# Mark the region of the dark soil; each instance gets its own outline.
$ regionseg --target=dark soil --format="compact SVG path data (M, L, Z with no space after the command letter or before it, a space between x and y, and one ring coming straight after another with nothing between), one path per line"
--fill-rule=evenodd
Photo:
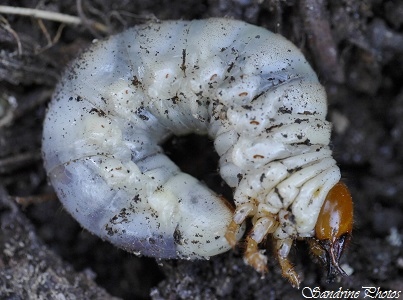
M403 1L345 0L336 1L314 0L198 0L112 1L2 0L1 5L35 8L82 17L84 25L74 26L23 16L3 14L0 21L0 222L0 299L84 299L112 299L107 294L126 299L241 299L279 299L302 299L301 291L292 288L281 276L275 258L269 261L269 274L264 278L243 263L241 250L237 249L205 261L158 261L148 258L139 258L116 248L83 230L63 209L47 182L40 154L42 120L53 90L67 64L94 39L118 32L130 26L156 19L189 19L222 16L245 20L282 34L300 47L314 67L328 92L329 110L328 118L334 123L332 146L344 178L351 190L355 205L355 228L352 241L342 263L351 275L328 284L324 267L311 261L306 243L298 242L292 254L297 271L304 276L302 287L320 287L322 291L352 290L361 292L360 297L364 297L363 286L379 288L384 291L403 291L403 29ZM218 191L229 194L216 173L217 158L209 140L193 136L188 139L173 139L165 146L177 163ZM94 22L104 25L107 30L94 26Z

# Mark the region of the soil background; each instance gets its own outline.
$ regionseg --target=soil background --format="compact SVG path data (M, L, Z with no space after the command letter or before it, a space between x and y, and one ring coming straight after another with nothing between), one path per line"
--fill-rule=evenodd
M321 291L338 289L360 291L360 298L364 298L363 286L378 288L383 291L403 291L403 26L403 2L382 0L305 0L301 1L249 0L169 0L141 1L117 0L47 1L1 0L0 4L33 8L81 17L80 26L4 13L0 19L0 299L9 299L170 299L301 299L301 290L294 289L282 278L275 258L269 260L269 273L263 278L242 261L242 248L212 258L208 261L158 261L148 258L139 258L116 248L83 230L63 209L47 182L40 153L42 121L54 88L67 64L95 39L119 32L128 27L153 20L225 17L240 19L269 29L285 36L296 44L304 53L317 72L328 93L329 110L328 119L334 123L332 146L346 183L350 187L355 203L355 221L353 239L341 262L350 275L331 283L326 283L326 272L322 264L314 263L304 242L297 242L292 257L297 270L303 277L302 287L320 287ZM230 193L217 174L217 157L209 139L197 136L185 138L172 138L164 148L181 167L205 182L215 190L230 197Z

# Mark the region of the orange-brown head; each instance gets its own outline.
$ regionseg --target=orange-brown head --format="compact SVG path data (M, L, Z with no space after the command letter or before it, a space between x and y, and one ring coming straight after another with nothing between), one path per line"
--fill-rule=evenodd
M324 255L320 255L328 265L328 279L331 281L336 274L346 275L339 265L339 261L342 254L351 237L353 224L353 204L351 195L346 185L339 181L329 192L322 206L315 228L315 237L317 242L324 252Z

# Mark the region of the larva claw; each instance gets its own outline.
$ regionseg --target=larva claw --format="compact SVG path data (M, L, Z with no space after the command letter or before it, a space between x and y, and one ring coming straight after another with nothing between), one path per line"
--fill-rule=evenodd
M291 263L287 257L284 257L278 256L278 260L281 267L282 272L282 276L288 279L292 286L299 289L299 288L301 281L299 277Z

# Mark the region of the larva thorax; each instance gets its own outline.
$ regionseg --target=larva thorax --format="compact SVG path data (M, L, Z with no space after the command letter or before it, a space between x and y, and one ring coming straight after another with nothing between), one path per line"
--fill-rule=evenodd
M96 44L76 60L59 86L50 106L44 128L43 148L45 165L52 183L65 206L85 228L123 248L141 254L163 258L183 257L190 258L207 257L226 251L238 241L244 231L241 226L248 216L252 217L253 230L247 242L246 261L262 272L266 258L256 247L270 232L277 241L279 260L283 270L290 270L288 277L296 276L286 257L294 238L314 237L314 228L323 203L329 191L340 179L340 174L329 148L331 126L325 119L327 110L326 95L315 74L299 50L287 40L262 28L230 19L210 19L195 21L171 21L138 26ZM164 153L160 145L171 135L184 135L189 133L208 134L214 141L215 148L220 157L219 166L221 176L234 191L235 212L218 196L197 180L181 171Z
M325 119L327 108L325 91L318 81L316 76L298 50L279 36L274 35L265 40L259 36L259 42L266 44L277 38L282 41L285 52L284 57L266 58L266 61L253 61L253 51L259 52L259 47L242 56L236 56L237 66L230 60L226 62L226 72L222 75L223 81L218 84L218 92L214 98L218 103L212 113L215 118L209 133L215 140L215 147L220 157L220 173L229 185L235 188L234 198L237 205L236 218L240 224L245 218L244 203L252 204L253 210L264 211L277 215L281 210L293 212L284 214L287 219L279 222L289 226L280 226L274 235L278 238L311 236L321 207L326 195L332 186L340 180L340 174L328 146L330 139L331 125ZM305 185L311 178L315 184ZM310 211L310 217L306 218L306 211Z

